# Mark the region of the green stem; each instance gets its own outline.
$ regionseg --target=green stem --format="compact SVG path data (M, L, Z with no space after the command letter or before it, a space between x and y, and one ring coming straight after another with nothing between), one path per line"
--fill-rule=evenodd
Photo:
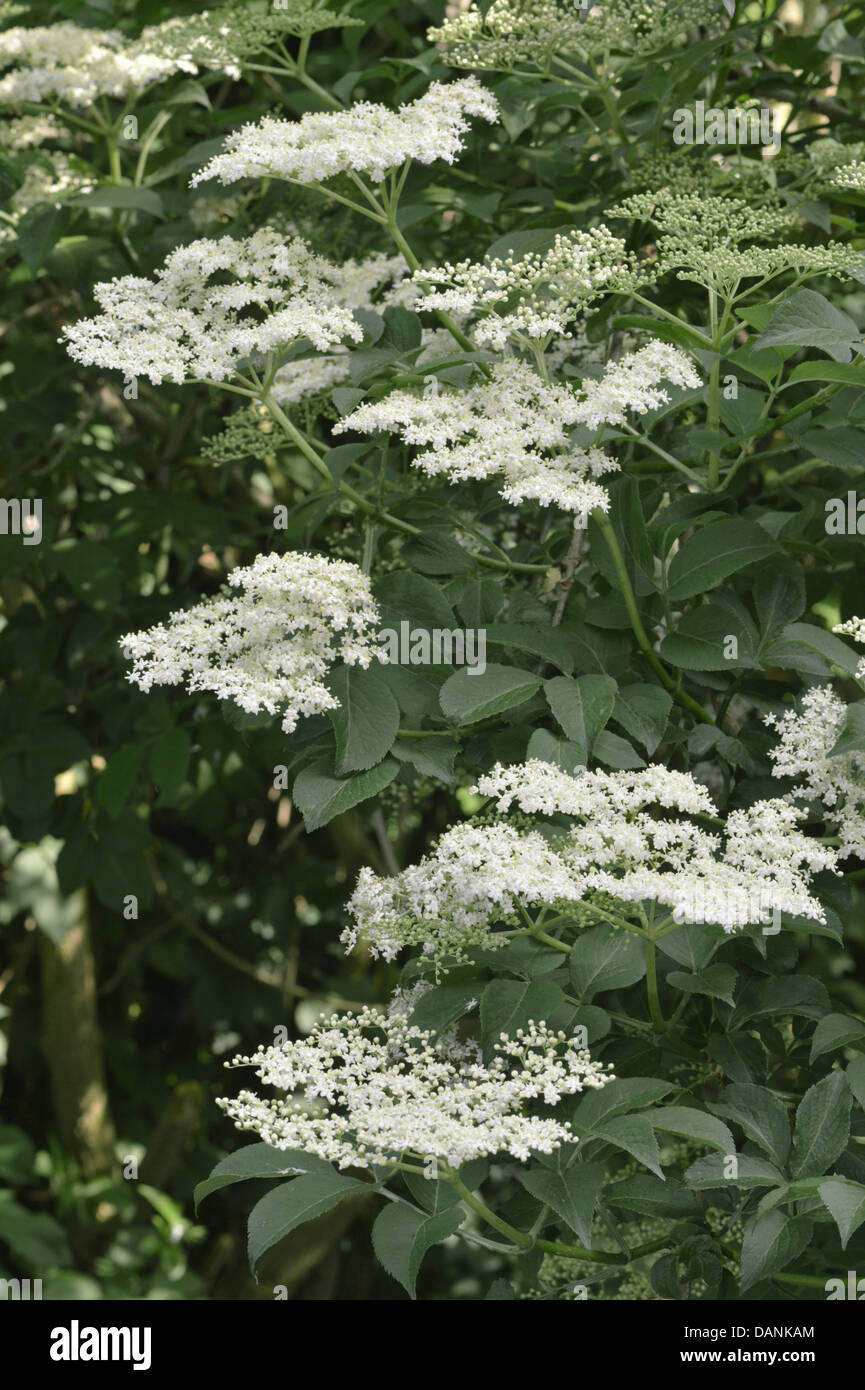
M658 990L656 951L654 939L646 938L645 947L647 974L647 986L649 1009L655 1031L660 1034L665 1031L667 1026L661 1007Z
M624 559L615 532L609 519L604 512L596 508L591 515L602 532L622 588L623 596L633 631L639 645L650 665L677 701L703 722L710 724L714 722L704 708L690 696L679 688L654 651L639 614L633 589Z

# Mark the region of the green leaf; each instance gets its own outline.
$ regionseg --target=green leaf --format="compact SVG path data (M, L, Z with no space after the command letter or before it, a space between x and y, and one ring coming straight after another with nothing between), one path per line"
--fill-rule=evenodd
M859 656L834 634L812 624L796 622L787 626L780 636L764 654L764 662L781 666L789 664L795 668L796 648L800 647L809 652L816 652L830 665L835 665L847 674L855 677L859 662Z
M674 601L703 593L731 574L774 553L777 547L765 531L753 523L742 518L737 518L713 523L700 529L683 543L670 564L667 580L667 598Z
M402 571L398 571L385 575L373 584L374 595L380 607L382 628L391 628L399 632L401 622L429 631L434 629L449 630L456 626L453 611L438 586L423 576Z
M448 982L425 991L414 1006L410 1019L412 1025L422 1029L439 1032L448 1027L468 1011L470 1001L476 998L480 988L477 979Z
M766 1088L747 1083L735 1083L726 1087L720 1100L710 1106L713 1113L731 1120L738 1124L749 1138L759 1145L782 1169L786 1163L790 1149L790 1124L786 1108L782 1101Z
M68 220L68 213L52 204L39 203L26 211L15 228L17 234L19 254L26 267L33 272L39 270L55 245L63 234Z
M585 675L574 680L567 677L556 677L544 683L545 694L551 710L567 738L586 750L590 754L596 738L613 713L617 690L617 682L605 675Z
M539 656L567 674L573 669L574 657L567 640L555 631L517 623L495 623L486 625L486 640L488 645L502 645Z
M171 728L158 736L151 747L149 761L151 774L160 792L163 804L170 805L175 801L187 776L191 752L191 741L188 734L180 728Z
M861 341L861 334L854 320L837 308L823 295L809 289L800 289L781 303L773 314L766 329L760 334L756 344L759 348L776 347L785 345L814 347L826 352L838 363L850 363L853 345Z
M605 1189L604 1200L607 1205L655 1218L671 1218L677 1220L698 1217L699 1209L695 1195L672 1178L663 1180L651 1174L638 1174L613 1184Z
M607 1120L661 1100L674 1088L673 1083L650 1077L615 1078L598 1090L589 1091L581 1097L574 1114L572 1123L575 1130L580 1135L593 1130Z
M496 979L487 984L481 996L480 1011L483 1039L489 1051L502 1034L512 1037L518 1029L526 1027L530 1021L542 1022L564 1002L564 995L559 986L545 979L537 979L527 982Z
M372 1229L372 1243L376 1256L386 1271L406 1289L412 1299L416 1297L415 1289L417 1276L424 1257L431 1247L453 1235L466 1217L460 1207L449 1208L431 1217L402 1203L391 1203L378 1214Z
M332 673L331 688L341 706L329 713L336 733L335 771L339 777L352 772L366 771L382 761L393 744L400 722L399 708L389 688L370 670L340 666Z
M665 636L660 647L660 654L663 659L678 667L689 670L723 671L758 668L751 633L739 617L729 609L716 604L707 603L694 608L681 619L676 631Z
M766 1075L766 1054L760 1042L745 1031L737 1030L726 1034L711 1033L708 1040L708 1054L723 1070L725 1075L733 1082L753 1083Z
M865 752L865 700L861 700L848 706L843 725L836 741L830 751L829 756L838 756L856 752L860 753Z
M729 1020L729 1027L734 1030L752 1019L776 1016L799 1015L817 1020L829 1011L829 999L825 986L819 981L807 976L785 976L773 978L755 978L748 981L741 991Z
M667 983L671 986L689 993L698 994L720 999L733 1005L733 993L737 978L735 968L724 964L707 965L699 972L690 972L672 971L667 976Z
M95 798L98 804L105 809L112 819L116 819L126 805L132 793L145 752L145 744L134 744L123 747L113 755L96 783Z
M529 1169L518 1174L523 1186L542 1203L550 1207L569 1229L575 1232L586 1249L591 1249L592 1218L597 1197L605 1177L605 1165L598 1163L573 1164L562 1173L540 1168Z
M844 1073L853 1096L861 1108L865 1109L865 1056L859 1056L849 1063Z
M570 978L575 993L579 999L590 999L599 991L626 988L643 978L646 972L645 954L641 941L620 929L615 929L606 923L596 927L583 930L577 939L570 956Z
M807 1090L798 1107L794 1135L791 1168L793 1178L798 1178L824 1174L846 1148L850 1133L850 1113L852 1098L843 1072L833 1072Z
M440 694L441 708L446 717L459 725L475 723L522 704L537 691L541 683L539 678L517 668L491 664L484 671L463 669L451 676L443 685Z
M476 564L473 557L449 535L438 532L429 532L403 547L402 554L407 563L424 574L447 575L469 574L475 570Z
M254 1271L258 1261L264 1253L297 1227L325 1213L347 1197L377 1191L377 1185L366 1183L332 1171L328 1173L316 1173L299 1177L272 1190L253 1207L248 1221L248 1252L250 1268Z
M818 1023L813 1035L811 1051L809 1060L811 1064L819 1057L829 1052L862 1042L865 1038L865 1023L855 1018L843 1014L831 1013L823 1017Z
M820 381L826 383L838 382L855 387L865 388L865 364L860 360L853 362L830 362L817 361L801 363L794 367L789 374L789 383Z
M652 1112L648 1118L654 1129L706 1143L728 1155L735 1153L735 1145L729 1128L719 1120L703 1112L687 1106L668 1106Z
M779 1272L806 1249L810 1242L813 1229L813 1222L805 1216L787 1217L778 1210L752 1219L745 1226L741 1256L741 1289L743 1293L755 1285Z
M592 1136L623 1149L663 1179L664 1175L660 1165L660 1155L656 1136L649 1119L642 1115L620 1115L602 1123Z
M194 1203L196 1210L201 1202L210 1194L241 1181L256 1179L284 1177L306 1173L331 1174L335 1171L330 1164L317 1157L298 1150L277 1150L264 1143L254 1143L232 1153L218 1163L214 1168L208 1178L197 1184L194 1190Z
M72 195L61 200L74 207L99 208L139 211L160 218L164 216L163 204L160 195L150 188L126 186L105 185L90 192Z
M422 774L450 786L455 781L454 764L458 749L457 745L439 738L419 740L413 739L395 742L391 750L392 755L401 762L411 763Z
M593 757L605 765L617 770L645 768L646 764L633 747L624 739L604 728L596 737L593 749Z
M571 774L581 767L585 767L587 763L587 752L580 745L556 736L545 729L535 729L530 737L526 752L527 759L537 759L558 767Z
M743 1154L730 1155L715 1153L701 1158L686 1170L685 1181L689 1187L695 1190L736 1187L748 1190L783 1183L783 1174L777 1167L759 1156ZM735 1177L729 1175L731 1169L727 1159L736 1156Z
M653 754L663 738L672 708L672 696L660 686L646 683L636 683L618 688L612 716L634 738L643 745L649 755Z
M294 783L293 798L303 814L307 833L320 828L338 815L377 794L392 781L399 771L399 764L396 760L388 758L369 771L343 779L333 776L328 760L322 760L301 771Z
M819 1195L837 1224L842 1244L842 1249L846 1249L851 1236L865 1221L865 1185L839 1178L832 1178L819 1185Z

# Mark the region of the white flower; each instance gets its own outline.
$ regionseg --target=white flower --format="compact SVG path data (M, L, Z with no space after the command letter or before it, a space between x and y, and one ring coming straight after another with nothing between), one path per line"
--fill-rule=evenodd
M386 1016L368 1008L358 1015L323 1019L306 1039L260 1049L251 1057L236 1057L230 1066L254 1066L261 1081L289 1094L286 1099L266 1099L249 1090L218 1102L239 1129L255 1131L265 1143L279 1149L298 1149L344 1167L369 1167L412 1155L423 1158L432 1154L455 1169L474 1159L503 1152L526 1162L533 1151L549 1153L575 1138L567 1122L532 1113L538 1105L551 1106L586 1089L600 1089L615 1077L559 1033L533 1021L510 1038L502 1033L492 1060L485 1064L480 1046L472 1040L458 1041L454 1029L435 1036L408 1023L405 1000ZM300 1097L305 1098L307 1114L297 1105Z
M571 443L568 430L581 423L595 429L602 423L621 423L628 408L640 412L669 399L657 383L664 375L679 385L699 385L699 380L684 355L667 345L654 343L608 368L599 382L584 381L576 391L570 385L545 383L528 364L509 358L492 366L491 378L461 391L446 390L430 396L399 389L378 401L362 405L335 425L333 432L395 430L406 444L424 447L412 463L430 476L444 475L453 483L503 475L502 498L516 505L528 499L580 514L609 508L608 493L595 479L618 466L601 448L583 448Z
M554 335L566 335L568 325L599 295L613 288L627 288L633 277L624 242L602 226L587 232L577 231L556 235L549 251L445 265L415 272L415 279L424 289L417 308L442 310L459 315L480 315L471 330L477 345L503 349L510 340L544 343Z
M225 184L244 178L277 177L305 184L323 181L343 172L366 173L380 183L388 170L401 166L408 158L427 165L441 158L451 164L463 148L463 137L469 128L468 115L495 122L498 110L495 98L472 77L447 84L433 83L422 97L395 111L381 105L363 101L340 113L306 113L298 122L265 117L260 123L247 125L228 137L225 150L192 178L192 186L215 177Z
M379 651L375 645L378 615L366 575L353 564L297 553L258 556L251 566L231 571L227 582L241 594L210 599L170 616L167 623L120 639L124 655L134 663L128 679L147 692L155 685L184 684L190 692L210 691L248 713L282 713L282 730L292 732L299 718L339 707L324 683L334 662L367 667Z
M839 852L842 857L853 855L865 859L865 754L856 751L833 755L832 751L846 719L848 705L828 686L813 687L803 695L800 713L789 710L780 715L765 715L765 722L779 733L779 742L770 752L774 776L799 778L801 784L788 794L792 799L822 802L827 820L836 827L841 843ZM833 630L857 635L858 618Z
M348 907L354 920L341 937L350 951L361 934L374 954L391 960L404 946L419 946L436 961L461 959L470 945L495 949L509 939L497 926L526 926L525 909L544 906L580 925L604 919L608 911L642 923L645 903L666 907L672 921L720 923L728 932L752 923L774 922L779 912L824 921L824 910L809 890L811 874L837 865L835 852L797 829L803 813L783 800L764 801L729 816L723 834L709 832L689 817L718 816L710 795L691 775L654 765L639 771L567 773L535 759L524 764L493 769L472 791L493 798L499 815L515 810L523 814L515 824L503 820L491 825L458 824L446 832L429 856L389 878L363 868ZM526 815L539 818L534 828L525 821Z
M132 96L178 72L196 74L200 69L221 70L235 79L241 76L244 59L288 35L303 36L323 29L353 25L360 21L319 8L310 0L293 0L289 4L258 13L240 5L173 19L144 29L138 39L130 41L118 30L84 28L67 21L45 27L16 27L0 33L0 68L16 62L19 66L0 81L0 102L39 102L52 98L72 108L92 105L100 97L124 98Z
M361 933L374 955L390 960L406 945L432 946L436 954L462 955L467 945L498 946L503 940L490 933L490 921L516 920L517 904L527 906L579 901L586 885L539 834L519 832L508 825L478 826L460 823L445 832L432 853L393 877L379 877L366 867L362 868L348 908L355 923L344 931L341 938L350 952Z
M406 307L418 293L408 276L409 268L402 255L375 254L362 260L351 259L339 264L332 264L321 270L322 278L329 284L332 303L350 311L380 309L396 303ZM340 345L328 356L307 357L287 363L278 370L272 384L271 395L277 403L286 406L295 404L306 397L338 384L349 376L349 351Z
M263 228L247 239L198 240L171 253L155 280L128 276L95 286L94 296L105 312L64 329L70 356L79 362L118 370L129 376L147 376L151 381L228 380L250 358L254 363L304 337L323 352L347 338L358 341L363 335L350 310L334 302L331 283L332 267L297 238L285 241L271 228Z

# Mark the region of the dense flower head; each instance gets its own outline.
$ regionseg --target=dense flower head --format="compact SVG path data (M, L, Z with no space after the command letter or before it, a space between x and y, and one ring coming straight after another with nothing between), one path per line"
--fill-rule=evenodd
M579 514L610 506L607 491L596 479L618 465L599 447L584 448L570 442L569 429L581 424L596 430L602 423L621 423L628 408L640 413L669 399L658 383L664 378L682 386L697 386L700 381L684 354L662 343L654 343L608 367L599 381L584 381L579 389L543 381L528 364L512 358L494 364L489 378L463 390L448 390L429 395L398 389L379 401L361 405L335 426L335 432L395 430L406 443L421 448L413 464L431 477L444 476L454 483L502 476L501 497L515 505L528 500Z
M634 195L607 211L607 215L652 223L658 230L655 269L658 274L675 271L678 278L727 291L746 278L770 278L792 268L802 276L820 273L847 275L862 268L862 252L832 240L816 247L785 242L769 246L751 244L779 238L795 223L795 214L785 207L753 204L742 198L662 189Z
M330 286L332 303L351 311L380 309L393 305L409 306L417 296L417 290L409 277L409 266L402 256L380 253L361 259L350 259L322 270L322 277ZM349 350L342 345L338 345L326 356L304 357L287 363L277 371L271 390L272 397L281 405L292 405L308 396L338 384L349 376L350 366Z
M447 18L441 26L428 30L428 40L442 47L445 60L454 66L506 71L529 64L547 71L556 55L570 55L582 59L614 49L650 53L667 46L690 28L716 20L723 12L718 0L615 0L601 0L584 6L572 0L494 0L488 7L473 3L462 13Z
M155 685L185 684L189 692L208 691L250 713L282 714L282 730L292 733L299 718L339 707L339 702L326 687L327 674L336 662L367 667L378 652L375 641L379 616L366 575L352 563L298 553L258 556L252 565L231 571L227 583L240 593L213 598L171 615L166 623L121 638L121 648L134 667L127 678L147 692Z
M458 824L447 831L429 855L390 878L363 869L348 907L353 919L341 938L350 950L361 935L374 954L391 960L402 947L420 945L436 962L460 960L468 947L499 948L508 938L501 925L525 927L528 908L551 908L578 923L602 919L612 905L615 914L641 914L648 903L667 908L672 921L717 923L730 932L751 923L772 922L782 912L823 921L825 911L809 891L812 874L835 867L836 854L797 828L803 813L782 799L764 801L730 814L722 833L711 832L691 818L718 816L709 792L689 774L654 765L638 771L568 773L539 759L507 767L498 764L473 790L492 799L500 817L517 811L518 819L484 825Z
M440 838L432 853L392 877L380 877L367 867L362 868L348 908L354 920L340 938L350 952L361 933L374 955L391 961L403 946L418 945L440 954L442 949L459 957L468 945L489 945L489 919L516 921L517 905L549 905L580 900L585 885L539 833L522 833L508 824L481 826L466 823L453 826Z
M411 1024L398 996L387 1016L374 1010L320 1020L308 1038L260 1049L252 1057L235 1057L230 1066L253 1066L262 1082L289 1094L287 1099L268 1099L248 1090L218 1103L240 1129L254 1131L273 1148L302 1150L343 1167L384 1164L407 1155L439 1158L455 1169L476 1158L504 1153L526 1162L533 1151L549 1153L575 1138L567 1122L531 1112L588 1089L598 1090L614 1077L583 1050L542 1022L532 1022L511 1037L501 1034L488 1063L475 1040L459 1040L453 1028L436 1036Z
M633 269L623 241L603 226L584 232L555 233L549 249L461 263L416 271L414 279L424 288L417 307L475 316L471 334L478 345L502 349L510 340L543 343L554 335L562 335L587 306L605 292L628 289L633 280Z
M306 35L323 29L360 22L319 8L310 0L293 0L279 8L255 10L247 6L225 7L148 26L132 41L118 30L86 28L67 21L44 27L15 27L0 34L0 66L19 65L0 81L0 102L56 100L71 108L90 106L100 97L129 98L178 72L194 75L200 70L221 70L236 78L242 73L243 59L288 35Z
M308 113L296 122L267 117L257 124L248 124L227 138L225 150L192 178L192 186L215 177L225 184L245 178L278 177L304 184L318 183L343 173L368 173L376 183L383 180L387 171L401 166L409 159L428 165L440 159L452 164L461 151L471 115L494 123L499 112L495 98L472 77L445 84L434 82L422 97L394 111L378 103L361 102L342 112Z
M800 711L788 710L779 715L766 714L765 722L779 733L778 744L769 752L775 777L794 777L800 783L788 795L793 800L821 802L827 819L837 830L840 841L839 855L865 858L865 754L857 751L836 754L832 752L845 722L848 706L828 685L810 688L802 697ZM848 624L834 630L850 632Z
M350 309L334 301L331 264L312 253L300 238L283 239L275 230L264 227L246 239L199 239L170 253L154 280L129 276L96 285L93 296L105 312L64 329L69 354L80 363L118 370L130 377L147 376L152 381L227 380L250 358L254 363L304 337L323 352L347 338L358 341L363 334Z

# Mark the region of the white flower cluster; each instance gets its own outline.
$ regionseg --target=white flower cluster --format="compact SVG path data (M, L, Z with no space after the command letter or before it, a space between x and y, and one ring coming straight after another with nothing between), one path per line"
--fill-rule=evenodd
M663 189L634 195L608 211L607 216L619 216L652 223L658 230L655 275L675 271L678 279L695 282L711 288L734 289L742 279L771 278L793 268L802 276L822 272L842 276L861 269L862 252L831 240L817 247L783 242L766 247L747 243L775 240L795 223L795 215L789 208L752 205L742 198Z
M836 168L830 177L829 182L836 187L853 190L859 193L865 192L865 161L855 160Z
M493 798L500 815L514 810L555 824L456 825L447 831L429 856L389 878L363 869L348 907L354 921L341 938L350 950L361 934L374 954L390 959L404 946L420 945L434 959L459 959L471 945L494 949L508 939L495 927L520 922L519 910L542 906L571 914L576 923L599 919L610 906L628 916L650 901L666 908L674 921L720 923L727 931L773 920L781 912L824 921L824 910L808 889L812 873L836 867L836 854L797 829L803 813L783 800L764 801L729 815L723 835L709 832L686 817L717 816L712 798L691 775L655 765L639 771L566 773L553 765L534 760L521 765L494 768L473 790Z
M286 241L273 229L263 228L246 239L197 240L170 253L155 280L129 276L95 286L94 296L105 312L64 329L69 353L77 362L118 370L130 377L147 376L151 381L228 380L248 358L257 364L267 355L305 337L323 352L347 338L358 341L363 335L350 310L333 301L332 267L297 238Z
M340 264L331 264L321 275L330 284L333 303L351 311L379 309L393 305L407 306L416 298L417 290L409 278L409 266L402 256L379 253L361 260L351 259ZM339 345L327 356L306 357L286 364L277 371L271 390L272 397L281 405L290 406L310 395L338 384L350 375L348 348Z
M456 1169L476 1158L506 1153L526 1162L533 1151L550 1153L574 1137L567 1122L531 1112L539 1105L554 1107L565 1097L601 1088L615 1077L560 1033L534 1021L510 1038L503 1033L488 1064L475 1040L458 1041L454 1029L437 1036L408 1023L405 1010L397 1006L387 1017L369 1008L356 1016L340 1016L319 1022L308 1038L261 1049L251 1057L238 1056L228 1066L254 1066L260 1080L290 1094L288 1099L267 1099L249 1090L217 1102L240 1129L255 1131L264 1142L277 1149L299 1149L345 1168L387 1164L404 1156L434 1156ZM299 1095L308 1102L307 1113L298 1112Z
M376 183L383 180L387 171L401 166L409 159L428 165L441 158L451 164L463 148L463 137L469 128L468 115L495 122L499 110L494 97L472 77L445 84L434 82L422 97L394 111L378 103L361 102L340 113L306 113L298 122L265 117L260 123L246 125L228 137L225 150L192 178L192 186L215 177L225 185L244 178L275 177L305 184L321 182L341 173L368 173Z
M0 102L39 102L52 98L71 108L90 106L100 97L128 98L179 72L195 75L201 69L220 70L237 79L242 73L243 60L288 35L307 35L322 29L352 25L360 21L317 8L313 0L292 0L287 4L258 13L241 6L176 18L145 28L137 39L130 41L118 30L84 28L67 21L45 27L16 27L0 33L0 68L18 64L0 83Z
M853 855L865 859L865 754L856 751L833 755L832 751L846 719L848 706L828 685L807 690L802 699L800 712L789 710L780 715L765 715L765 722L779 733L779 742L770 752L775 776L801 779L801 785L789 793L790 799L821 802L826 809L827 819L836 827L841 842L839 852L842 857ZM851 625L847 624L835 631L851 631Z
M690 775L655 765L637 772L587 772L575 777L539 760L508 768L497 767L478 783L478 792L495 797L498 811L507 811L514 803L522 812L573 817L568 848L559 852L585 878L587 890L634 905L648 900L669 908L676 921L719 923L729 932L752 922L767 923L779 912L825 921L824 910L808 889L811 874L836 867L837 855L796 828L803 814L781 799L758 802L746 810L730 812L722 837L688 821L668 820L645 809L657 806L686 815L718 815L708 792Z
M0 225L0 243L9 241L17 235L17 225L25 214L38 204L55 203L62 197L91 191L95 187L93 172L76 166L63 151L42 151L37 158L27 166L22 183L9 198L9 216L13 221Z
M178 71L196 72L195 65L155 53L132 51L124 35L117 30L83 28L69 21L42 28L12 28L0 34L0 68L16 62L20 65L0 80L0 103L41 102L51 98L72 109L91 105L100 97L122 97L138 92Z
M865 619L858 617L854 617L833 627L833 632L840 635L848 635L861 645L865 645ZM865 657L861 657L856 673L856 679L865 680Z
M601 0L584 8L573 0L494 0L488 7L473 3L428 32L428 41L443 47L445 60L454 66L507 71L530 64L546 72L556 56L569 55L585 61L591 55L601 55L613 48L649 53L674 41L687 29L716 19L721 11L717 0Z
M334 432L395 430L407 444L422 447L413 464L430 476L444 475L453 483L504 475L501 497L516 505L528 499L580 514L610 506L607 490L595 479L618 466L602 449L572 445L567 431L580 423L596 430L602 423L621 423L628 408L640 413L668 399L657 383L664 378L682 386L696 386L700 382L685 356L675 348L656 342L608 367L600 381L584 381L577 391L568 385L545 383L527 363L511 358L493 365L490 378L465 389L427 396L408 390L397 390L377 402L363 404L334 426Z
M477 345L503 349L510 339L545 344L551 337L565 335L569 324L599 295L612 289L626 289L634 278L624 242L602 226L587 232L577 231L556 235L549 250L462 263L417 271L414 278L425 288L417 307L480 316L471 329Z
M0 122L0 148L13 152L18 152L39 146L49 140L55 140L68 137L70 133L55 117L46 113L40 113Z
M374 956L392 960L404 946L420 945L430 954L449 954L459 958L470 945L501 945L489 935L490 920L515 922L518 904L536 906L578 901L583 895L585 885L539 833L522 833L507 824L484 826L457 824L442 835L432 853L393 877L380 877L367 867L362 868L347 908L355 920L340 937L349 952L354 948L360 932Z
M233 570L228 576L228 584L241 592L235 596L216 597L169 616L168 622L122 638L120 646L134 665L128 679L147 692L155 685L185 684L189 692L208 691L232 702L247 713L282 713L282 730L292 733L299 718L339 707L324 683L335 662L367 667L377 654L376 637L379 614L371 594L368 577L355 565L300 553L258 556L251 566Z

